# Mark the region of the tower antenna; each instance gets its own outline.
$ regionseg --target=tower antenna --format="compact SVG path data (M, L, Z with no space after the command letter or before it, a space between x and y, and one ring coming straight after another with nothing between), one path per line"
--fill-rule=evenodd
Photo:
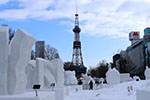
M76 15L78 12L78 4L77 0L76 1Z

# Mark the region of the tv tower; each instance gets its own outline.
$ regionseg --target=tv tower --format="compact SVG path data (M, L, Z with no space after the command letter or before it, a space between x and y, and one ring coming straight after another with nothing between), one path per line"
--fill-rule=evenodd
M79 14L77 12L77 5L76 8L75 21L75 25L73 29L74 35L73 49L72 62L72 63L74 66L78 66L83 65L83 61L81 48L80 35L81 30L79 26L79 17L78 19Z
M81 30L79 26L79 16L78 18L79 14L77 12L78 8L77 10L77 0L76 1L76 8L75 21L75 25L73 29L74 35L73 49L72 60L72 65L75 67L76 71L76 75L78 79L80 77L82 73L86 73L86 67L84 67L84 65L82 55L81 47L80 34Z

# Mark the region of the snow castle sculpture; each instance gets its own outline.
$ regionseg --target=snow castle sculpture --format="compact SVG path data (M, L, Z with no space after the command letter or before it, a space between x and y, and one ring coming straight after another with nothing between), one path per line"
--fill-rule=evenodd
M1 26L0 29L0 65L0 77L1 75L0 82L0 95L4 95L11 94L11 95L16 94L24 93L24 92L26 88L27 79L26 81L25 67L27 66L29 59L30 61L31 49L32 47L35 42L35 39L31 36L24 30L20 29L19 28L15 34L14 38L11 41L9 45L9 35L8 35L9 30L7 26Z

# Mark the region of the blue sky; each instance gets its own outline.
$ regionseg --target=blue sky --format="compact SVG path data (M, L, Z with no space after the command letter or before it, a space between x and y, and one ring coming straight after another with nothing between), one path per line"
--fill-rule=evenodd
M112 56L116 53L121 50L125 50L130 44L128 37L128 33L131 31L136 31L136 30L141 32L141 36L142 38L144 28L150 25L150 15L149 11L150 7L150 0L92 0L78 0L78 9L80 22L81 32L82 50L84 62L86 66L96 66L97 63L102 60L105 60L109 62L112 61ZM74 34L72 31L74 24L75 0L0 0L0 24L8 24L10 28L17 30L19 28L23 29L27 31L37 40L45 40L47 45L49 44L57 49L63 61L70 61L72 57L72 43L74 38Z

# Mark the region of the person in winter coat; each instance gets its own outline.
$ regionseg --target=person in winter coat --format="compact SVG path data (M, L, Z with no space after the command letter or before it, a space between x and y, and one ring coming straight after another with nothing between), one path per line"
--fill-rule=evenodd
M90 87L89 90L93 90L93 84L92 79L89 84Z

